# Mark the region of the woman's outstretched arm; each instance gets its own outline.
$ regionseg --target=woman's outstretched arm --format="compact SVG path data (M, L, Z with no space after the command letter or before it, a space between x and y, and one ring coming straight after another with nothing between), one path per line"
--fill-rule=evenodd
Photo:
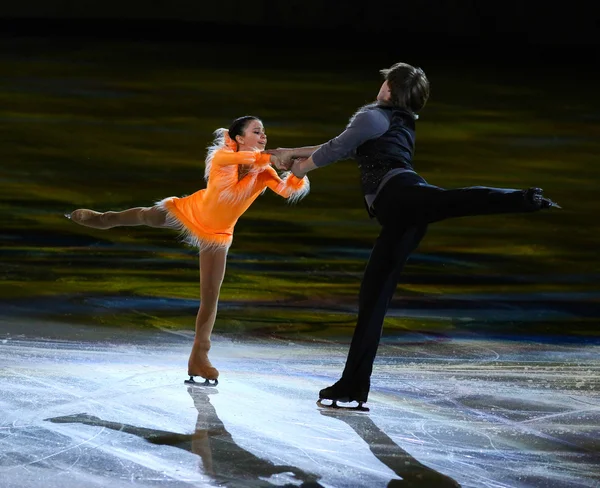
M240 151L218 150L213 157L212 163L217 166L246 165L251 165L266 166L270 164L272 156L264 152L258 151Z
M264 183L272 190L279 195L286 199L291 203L296 202L305 197L310 192L310 183L307 177L298 178L291 173L284 174L282 179L273 168L268 168L260 175L264 179Z

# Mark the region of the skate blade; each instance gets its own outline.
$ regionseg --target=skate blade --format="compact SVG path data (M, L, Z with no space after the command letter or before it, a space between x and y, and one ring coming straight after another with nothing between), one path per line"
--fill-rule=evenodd
M329 410L345 411L362 412L369 412L370 410L369 408L364 406L362 402L356 402L359 404L356 406L341 406L336 402L340 400L330 400L332 403L328 405L321 402L328 399L320 399L316 402L319 407Z
M211 380L207 379L204 380L206 381L200 382L196 382L193 377L189 376L191 377L187 380L184 380L184 383L189 385L198 386L205 386L214 387L218 385L218 379Z
M543 199L543 204L546 205L544 208L550 209L551 208L562 209L562 207L558 204L549 199Z

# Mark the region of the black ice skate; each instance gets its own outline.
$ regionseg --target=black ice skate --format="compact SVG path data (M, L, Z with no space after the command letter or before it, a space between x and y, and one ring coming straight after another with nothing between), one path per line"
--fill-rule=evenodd
M188 380L184 380L184 383L189 385L198 386L209 386L214 387L218 385L218 379L212 379L214 380L206 379L203 381L205 382L195 381L193 376L190 376Z
M543 197L543 190L540 188L529 188L525 193L526 199L537 209L543 209L556 208L561 209L562 207L551 200L547 198Z
M366 394L352 394L344 389L343 385L340 385L341 381L339 381L330 387L324 389L319 392L319 399L316 404L320 407L347 410L353 410L357 411L368 412L370 408L363 406L366 401ZM358 406L341 406L336 402L346 403L357 402ZM323 403L323 400L331 400L330 404Z

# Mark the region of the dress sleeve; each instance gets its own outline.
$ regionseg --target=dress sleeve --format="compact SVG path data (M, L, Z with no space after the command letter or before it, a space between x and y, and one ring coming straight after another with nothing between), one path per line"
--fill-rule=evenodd
M258 151L240 151L220 150L215 153L213 160L213 164L217 166L245 165L264 166L269 166L271 155Z
M310 182L306 176L301 179L296 177L290 172L285 172L281 178L272 167L268 167L260 176L264 179L264 183L272 190L279 195L287 199L289 203L294 203L305 197L310 192Z

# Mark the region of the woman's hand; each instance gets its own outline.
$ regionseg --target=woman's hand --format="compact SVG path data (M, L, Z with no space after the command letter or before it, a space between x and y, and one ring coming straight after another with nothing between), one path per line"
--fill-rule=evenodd
M293 154L291 150L283 148L276 148L278 149L265 150L264 152L271 155L271 162L277 169L282 170L289 170L293 163Z
M289 169L289 165L283 164L282 160L277 156L273 154L271 154L270 159L271 164L276 168L279 170L287 170Z

